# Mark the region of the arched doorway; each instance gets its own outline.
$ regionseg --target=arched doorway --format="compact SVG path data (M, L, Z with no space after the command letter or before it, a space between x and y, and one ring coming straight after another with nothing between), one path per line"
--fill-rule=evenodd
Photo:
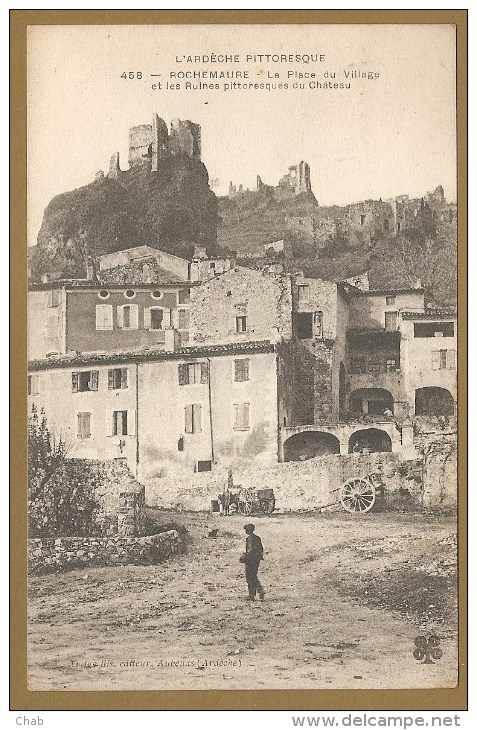
M349 440L348 453L363 453L392 452L392 444L390 436L384 431L379 429L370 428L357 431L352 434Z
M346 371L343 363L341 361L339 371L339 413L340 417L344 416L346 409Z
M385 412L393 413L394 404L392 395L388 390L377 388L363 388L353 391L350 395L350 409L352 413L370 415L385 415Z
M320 456L340 453L340 444L338 438L325 432L315 432L304 432L296 434L287 439L284 444L284 461L301 461Z
M415 390L415 416L450 416L454 415L454 400L452 395L447 389L439 387L424 387Z

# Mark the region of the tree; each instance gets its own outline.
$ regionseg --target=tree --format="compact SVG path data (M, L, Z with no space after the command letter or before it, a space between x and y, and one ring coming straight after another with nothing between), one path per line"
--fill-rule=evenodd
M28 490L29 512L29 533L31 537L72 536L83 536L101 533L102 527L100 506L96 497L96 488L100 485L101 478L96 469L83 460L67 458L71 448L63 437L56 438L48 426L44 411L32 406L28 429Z

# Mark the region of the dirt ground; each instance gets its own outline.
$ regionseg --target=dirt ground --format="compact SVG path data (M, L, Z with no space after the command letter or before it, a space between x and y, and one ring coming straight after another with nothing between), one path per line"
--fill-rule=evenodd
M29 589L29 688L35 690L160 689L395 688L455 686L457 679L455 522L453 518L405 514L329 515L278 515L253 519L267 553L259 573L266 592L264 602L245 603L246 587L239 555L244 549L244 518L158 512L155 519L166 522L173 520L187 528L187 553L157 566L93 568L31 578ZM415 637L433 633L439 637L442 658L424 664L413 656ZM215 528L220 529L216 539L206 537Z

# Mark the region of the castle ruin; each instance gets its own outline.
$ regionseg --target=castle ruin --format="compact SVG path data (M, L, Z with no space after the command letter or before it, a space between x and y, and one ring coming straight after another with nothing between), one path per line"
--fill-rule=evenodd
M172 120L169 132L166 122L156 114L152 116L152 124L142 124L129 128L129 145L128 162L130 168L147 163L153 172L160 168L161 160L170 155L177 156L184 155L197 160L201 160L201 129L199 125L189 120L184 121L179 119ZM116 179L121 171L120 166L119 153L117 152L112 155L107 177Z
M229 188L229 198L232 199L251 192L256 192L266 189L274 192L276 199L281 199L299 195L305 193L312 193L310 174L310 167L308 163L302 161L296 165L293 165L288 168L288 173L283 176L279 181L278 186L274 187L264 184L259 174L257 177L257 182L255 191L244 189L242 183L237 187L230 181Z

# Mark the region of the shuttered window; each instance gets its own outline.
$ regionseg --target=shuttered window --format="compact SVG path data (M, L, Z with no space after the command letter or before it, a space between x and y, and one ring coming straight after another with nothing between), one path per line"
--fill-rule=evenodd
M144 309L144 325L145 329L158 330L162 330L166 325L167 315L166 313L171 311L165 309L161 307L150 307ZM169 316L169 323L170 321L170 313Z
M190 314L189 310L183 309L178 309L178 329L189 329L190 325Z
M432 352L432 370L451 369L456 369L456 350L437 350Z
M117 313L118 327L127 330L138 329L138 304L128 304L128 305L117 306Z
M72 391L75 392L98 391L99 371L81 371L72 373Z
M248 430L250 427L250 403L241 403L239 404L234 404L234 430Z
M58 338L59 330L59 321L57 315L51 315L47 317L47 339L51 340L55 340Z
M28 376L28 395L37 395L39 392L39 375L37 374L33 374Z
M104 304L96 305L96 330L113 330L113 309L112 305Z
M249 380L249 359L238 359L234 361L235 370L234 379L237 382L243 382Z
M82 412L77 414L77 438L89 438L91 435L91 414L88 412Z
M390 311L385 313L385 329L389 331L395 331L397 328L397 311Z
M111 390L124 389L128 387L128 368L116 368L108 370L108 389Z
M207 383L208 381L209 372L208 363L188 363L178 365L178 375L179 385L183 385L199 383Z
M190 404L185 407L185 433L198 433L202 430L201 421L201 404Z

